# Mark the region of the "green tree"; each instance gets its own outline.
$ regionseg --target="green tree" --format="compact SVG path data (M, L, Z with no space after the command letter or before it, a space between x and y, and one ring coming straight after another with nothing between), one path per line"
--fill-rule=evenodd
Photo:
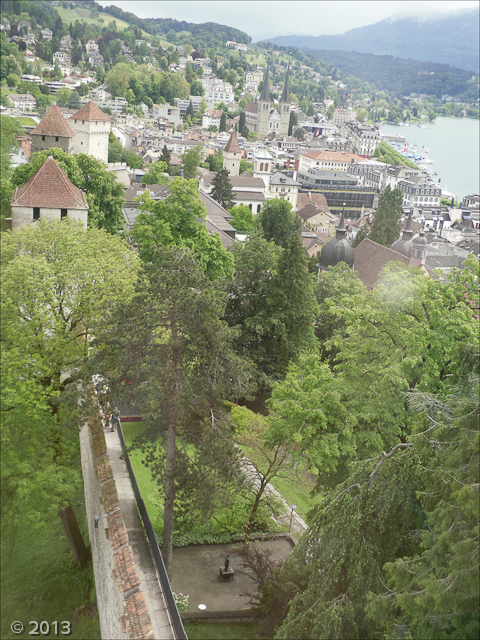
M239 171L240 175L244 173L253 173L254 167L253 163L243 159L240 160L240 164Z
M201 265L188 248L155 249L151 262L145 263L132 303L125 307L117 329L124 357L120 359L125 371L134 378L138 396L145 408L144 414L155 449L146 458L147 464L152 467L163 497L164 507L162 553L168 574L171 569L175 505L181 501L185 491L208 511L219 488L232 478L238 459L227 423L221 419L222 405L229 394L240 394L245 378L245 368L232 349L231 331L221 319L225 303L225 295L206 277ZM161 444L162 453L158 453L157 442ZM187 483L193 488L189 493Z
M184 177L187 179L196 179L196 172L197 168L200 164L202 156L202 151L201 147L193 146L182 154L182 163L184 171Z
M126 150L125 155L126 161L129 167L133 169L137 169L141 167L142 165L142 158L133 152L129 150Z
M238 130L241 132L245 126L246 123L246 119L245 112L242 110L240 114L238 126Z
M225 276L231 277L233 272L233 256L223 248L220 238L217 234L210 235L206 227L201 221L205 219L206 209L199 196L197 181L176 177L169 184L170 195L164 200L156 202L147 196L142 196L143 200L140 205L142 212L136 219L133 229L133 239L140 244L140 256L145 262L151 260L155 248L173 246L190 248L199 260L209 278L214 279Z
M281 320L275 328L277 370L283 375L286 371L290 361L296 361L302 351L314 349L316 342L313 329L313 324L316 306L313 290L313 276L307 271L307 258L299 236L295 233L291 233L287 240L286 245L279 257L277 265L277 274L272 286L271 302Z
M52 148L47 150L33 154L29 163L17 167L12 176L12 185L16 187L26 182L36 172L49 156L53 156L72 183L85 192L89 207L88 226L102 228L110 233L114 234L123 228L123 215L124 189L113 174L107 170L105 163L89 155L83 154L68 154L57 148Z
M227 116L226 112L223 112L221 116L219 128L220 133L221 132L226 132Z
M210 171L215 172L221 171L223 167L223 154L222 150L216 150L215 153L208 156L203 166L207 165L206 166Z
M57 106L62 107L66 107L69 99L70 97L71 91L68 87L64 87L60 89L55 93L55 98Z
M80 100L80 96L79 94L76 90L72 90L68 98L66 105L69 109L76 109L76 110L80 109L82 105Z
M166 146L164 144L160 158L162 162L164 162L169 166L171 158L171 153Z
M374 212L374 220L368 237L371 240L385 246L390 246L399 237L401 228L401 218L403 214L403 209L402 205L403 201L402 194L399 188L392 190L388 185L379 198L378 205Z
M125 161L125 150L121 144L116 138L111 130L109 134L108 157L108 162L121 162Z
M107 74L105 80L109 92L113 94L113 96L119 97L123 97L129 87L129 83L135 75L135 70L130 64L121 62L115 65Z
M291 234L299 234L301 230L301 220L292 210L291 204L288 201L279 199L272 199L265 202L262 206L256 218L257 223L262 230L267 241L273 241L278 245L285 248Z
M361 228L360 230L355 237L353 242L352 245L353 248L357 247L362 241L363 240L369 236L370 228L368 224L369 223L364 223Z
M38 521L60 515L76 561L84 562L87 552L80 535L71 502L82 482L79 454L77 402L79 393L77 383L88 379L86 360L96 349L95 336L117 306L132 293L138 258L125 242L98 229L85 229L67 220L59 222L43 221L3 235L1 246L2 274L2 448L9 461L9 469L4 468L2 480L11 512L35 513Z
M295 112L294 111L290 111L289 121L288 130L288 135L291 136L292 134L293 129L298 123L298 118Z
M254 217L249 207L243 204L238 204L229 209L229 213L233 214L233 218L231 221L232 226L241 234L251 234L255 227Z
M306 138L305 130L301 127L297 127L294 131L293 136L299 140L300 142L305 140Z
M164 161L159 160L158 162L152 163L148 165L148 170L145 174L142 179L144 183L149 184L165 185L169 184L168 170L168 166Z
M224 207L227 210L233 206L233 195L232 188L229 177L229 171L226 169L222 169L217 172L212 180L212 186L211 197Z

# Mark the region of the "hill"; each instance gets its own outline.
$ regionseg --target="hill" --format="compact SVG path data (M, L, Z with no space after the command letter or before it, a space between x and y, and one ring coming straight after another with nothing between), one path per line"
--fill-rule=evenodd
M368 26L356 28L341 35L303 36L280 36L268 39L272 44L320 50L339 50L392 56L429 62L447 64L477 73L479 72L479 9L469 10L462 9L454 12L423 17L392 17Z

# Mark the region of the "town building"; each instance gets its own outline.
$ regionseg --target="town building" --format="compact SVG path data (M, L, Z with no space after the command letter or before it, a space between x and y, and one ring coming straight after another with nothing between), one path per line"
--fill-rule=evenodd
M357 122L352 120L344 123L341 129L341 133L351 142L352 151L363 157L367 157L368 158L373 155L376 149L380 145L381 139L379 128L372 125Z
M33 153L52 148L60 148L66 153L73 153L73 141L75 133L65 117L62 114L57 106L53 105L46 113L40 122L30 133L31 139L31 150Z
M15 189L11 199L12 219L6 219L13 231L24 226L31 224L40 219L53 220L61 220L67 218L80 222L85 230L87 226L89 206L86 199L85 193L71 183L53 157L49 157L28 181Z
M108 164L108 151L109 135L111 127L111 121L109 116L101 111L99 107L92 101L90 101L70 117L69 123L75 134L74 138L73 149L73 153L82 153L90 155Z
M230 176L239 176L240 170L240 163L243 153L239 145L236 132L232 131L230 138L223 151L223 168L229 171Z
M152 117L156 120L160 117L164 117L176 127L179 127L182 123L180 111L179 107L170 105L169 102L165 104L154 104L152 108Z
M267 199L280 199L287 200L292 205L292 209L295 211L297 207L297 203L298 191L300 184L283 173L277 172L270 177L267 195Z
M8 94L8 98L13 107L20 110L34 110L36 107L36 100L31 94L27 93L28 94Z

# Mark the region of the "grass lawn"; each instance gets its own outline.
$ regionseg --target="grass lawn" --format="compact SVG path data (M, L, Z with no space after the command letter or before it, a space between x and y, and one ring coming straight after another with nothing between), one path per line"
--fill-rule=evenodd
M74 564L72 555L60 517L37 524L28 523L20 512L17 521L10 526L8 522L2 522L1 574L2 594L2 604L1 639L8 640L18 637L9 628L15 620L23 623L26 637L35 629L28 623L33 620L51 622L58 621L58 632L60 636L62 621L70 621L72 631L70 639L100 639L100 630L95 595L93 571L91 562L83 569ZM79 496L75 509L80 526L84 532L82 520L84 513L83 496ZM84 533L84 539L88 544L88 534ZM55 636L54 629L50 628L50 635Z
M124 30L130 25L121 19L116 18L108 13L100 12L93 17L90 8L75 7L74 9L66 9L60 6L56 7L56 8L63 22L74 24L75 20L84 21L89 24L94 24L100 27L107 26L111 22L116 20L117 30ZM99 21L103 18L103 23ZM145 35L144 31L141 32Z
M189 640L259 640L260 636L257 635L255 623L226 623L188 622L184 621L184 627Z
M156 484L152 479L151 472L142 462L143 453L138 449L130 452L129 455L142 498L144 501L156 533L163 527L163 507L162 509L163 501L159 502L159 492ZM144 431L147 426L142 422L129 422L121 424L127 448L131 445L135 437Z
M37 126L38 123L34 120L32 118L26 117L19 117L18 119L21 125L24 126Z

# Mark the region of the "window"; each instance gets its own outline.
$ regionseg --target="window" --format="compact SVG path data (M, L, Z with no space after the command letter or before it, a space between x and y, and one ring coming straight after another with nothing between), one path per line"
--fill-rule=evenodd
M42 141L45 141L45 135L42 135Z
M40 208L38 207L34 207L33 210L33 220L38 220L40 217Z
M61 219L63 219L67 216L68 212L68 210L66 209L61 209Z
M58 142L59 141L59 137L57 136L55 136L55 142Z

